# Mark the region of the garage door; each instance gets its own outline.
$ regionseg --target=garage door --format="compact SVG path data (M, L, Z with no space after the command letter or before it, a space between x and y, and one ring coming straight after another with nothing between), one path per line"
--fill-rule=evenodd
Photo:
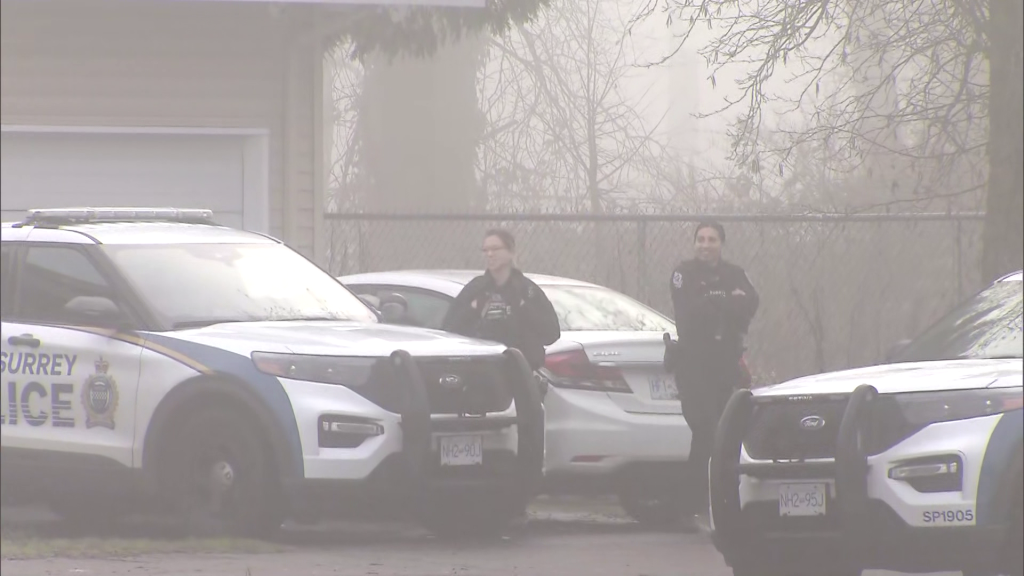
M245 215L244 178L245 172L244 137L225 136L165 134L41 133L4 131L0 148L0 200L3 222L21 218L27 209L75 206L122 206L204 208L213 210L218 221L229 226L242 227Z

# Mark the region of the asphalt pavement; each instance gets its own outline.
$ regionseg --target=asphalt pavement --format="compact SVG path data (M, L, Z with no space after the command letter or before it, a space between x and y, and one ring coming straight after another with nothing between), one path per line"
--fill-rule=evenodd
M541 509L533 512L526 530L507 538L481 542L452 542L439 539L414 526L399 524L374 526L343 524L288 529L278 543L284 551L249 553L194 553L122 555L112 558L53 557L15 560L6 558L0 562L2 576L178 576L512 576L732 576L705 535L672 533L647 530L608 509L594 511ZM893 573L873 572L873 576Z

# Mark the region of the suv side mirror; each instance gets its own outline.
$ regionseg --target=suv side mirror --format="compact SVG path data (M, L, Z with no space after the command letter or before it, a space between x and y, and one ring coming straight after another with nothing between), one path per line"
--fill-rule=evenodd
M104 297L79 296L72 299L64 307L64 311L68 316L81 323L103 328L119 329L128 328L129 324L121 311L113 301Z

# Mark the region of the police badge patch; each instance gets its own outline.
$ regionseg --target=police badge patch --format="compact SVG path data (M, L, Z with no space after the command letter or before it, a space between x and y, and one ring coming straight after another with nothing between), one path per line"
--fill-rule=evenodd
M114 416L118 403L118 393L116 383L113 377L108 374L109 363L101 357L94 362L95 373L86 379L81 396L82 404L86 414L85 424L86 428L103 427L113 430L115 427Z
M673 273L672 282L675 288L681 288L683 283L683 277L681 272L677 271Z

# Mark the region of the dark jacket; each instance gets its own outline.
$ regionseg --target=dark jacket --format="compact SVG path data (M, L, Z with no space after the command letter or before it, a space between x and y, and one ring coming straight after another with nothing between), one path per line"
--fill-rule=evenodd
M751 321L759 306L759 296L742 267L722 260L713 266L701 260L691 259L680 263L673 271L670 281L670 287L679 342L677 361L702 364L733 365L739 362L744 351L744 339ZM741 296L731 294L738 289L746 294Z
M559 339L561 335L558 319L552 304L540 288L517 269L513 269L510 277L504 285L499 287L489 272L475 278L466 285L449 308L443 323L444 330L465 335L499 342L520 350L534 370L544 365L545 347Z

